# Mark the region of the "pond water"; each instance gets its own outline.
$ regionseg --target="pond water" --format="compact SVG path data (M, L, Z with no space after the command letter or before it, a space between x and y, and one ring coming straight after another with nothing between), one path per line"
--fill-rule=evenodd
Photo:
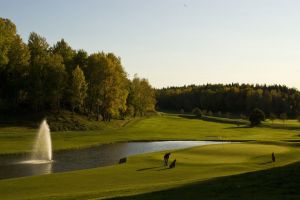
M19 177L38 175L60 172L92 168L117 164L121 158L133 155L151 152L180 149L197 146L222 143L224 142L208 141L160 141L158 142L127 142L108 144L82 149L69 150L54 152L53 155L53 161L48 163L43 163L35 164L23 162L29 159L30 155L26 154L10 155L0 155L0 179L14 178Z

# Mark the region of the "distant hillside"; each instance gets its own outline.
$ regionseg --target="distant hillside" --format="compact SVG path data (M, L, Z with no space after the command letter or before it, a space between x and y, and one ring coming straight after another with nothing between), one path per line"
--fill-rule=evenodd
M96 121L94 117L92 119L86 115L78 114L73 114L69 111L63 110L59 113L51 112L46 112L27 114L20 114L0 115L0 127L27 127L37 129L42 120L46 119L50 126L52 131L68 131L73 130L71 131L82 130L100 130L107 126L112 127L120 127L125 125L134 118L128 118L121 120L116 119L111 121L110 123L101 121Z

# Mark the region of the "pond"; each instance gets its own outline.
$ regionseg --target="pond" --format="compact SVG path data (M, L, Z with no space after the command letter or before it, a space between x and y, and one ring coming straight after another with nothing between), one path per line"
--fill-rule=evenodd
M204 145L224 143L225 142L207 141L159 141L155 142L127 142L108 144L89 148L69 150L53 152L53 161L48 163L33 164L21 162L28 160L30 156L25 154L9 155L0 155L0 179L4 179L28 176L47 174L68 171L92 168L117 164L121 158L127 157L133 155L159 151L180 149Z

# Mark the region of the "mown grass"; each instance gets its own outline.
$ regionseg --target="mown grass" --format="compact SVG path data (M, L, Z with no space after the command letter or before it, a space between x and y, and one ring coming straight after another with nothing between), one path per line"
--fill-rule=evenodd
M202 195L208 199L216 197L226 199L240 195L233 190L230 185L230 179L234 182L233 188L238 184L248 196L240 197L250 197L252 189L257 193L256 199L268 199L268 195L264 193L264 189L260 190L258 185L263 183L263 179L255 178L244 179L243 173L253 172L253 176L257 177L256 173L265 174L259 170L272 170L265 180L269 181L268 190L276 190L276 167L281 167L300 160L299 155L299 131L282 129L238 127L232 124L210 122L167 114L160 115L132 121L125 126L108 126L98 131L83 131L53 132L52 137L55 150L73 148L81 148L92 145L121 141L148 140L227 140L244 141L243 143L214 145L199 147L172 152L171 160L177 158L177 167L173 169L167 169L162 166L162 152L140 155L129 158L126 164L100 168L39 176L4 180L0 180L0 193L1 199L92 199L120 197L129 195L128 199L134 198L139 199L184 199L188 198L195 199ZM8 127L0 129L0 153L8 153L29 151L36 132L34 129ZM289 189L279 188L277 193L287 195L282 197L291 198L295 196L299 197L300 192L285 194ZM290 167L284 167L279 169L290 176L292 172ZM277 160L275 164L271 162L271 152L275 152ZM217 189L224 192L224 196L219 195L214 196ZM274 177L274 185L270 179ZM198 191L198 187L204 187ZM206 187L202 186L207 183Z
M106 143L109 143L121 141L137 141L141 140L145 141L150 140L231 140L244 141L248 140L265 141L296 141L300 139L299 135L299 131L295 130L276 129L264 128L250 128L246 126L238 126L231 124L209 122L198 119L191 119L174 115L165 114L160 116L154 116L146 118L133 120L125 126L106 124L102 125L102 130L78 131L67 131L53 132L52 135L54 150L58 150L74 148L79 148ZM2 127L0 130L0 154L9 153L28 152L31 150L38 126L36 129L20 127Z
M175 187L180 187L190 183L195 183L213 178L276 167L285 165L294 162L298 160L299 151L296 147L267 144L248 143L244 144L233 144L211 145L172 152L171 160L177 158L177 167L174 169L169 169L162 166L162 157L163 153L157 153L147 154L130 157L127 164L93 169L47 175L32 177L4 180L0 181L0 194L3 199L21 199L25 197L29 199L71 199L76 198L81 199L122 196L168 189ZM276 152L277 161L274 163L271 162L271 152Z
M283 120L277 119L273 120L267 119L266 120L262 122L261 127L274 128L279 129L296 130L300 130L300 123L298 120L292 119ZM245 119L230 118L211 116L202 116L201 119L207 121L216 122L221 123L234 124L238 126L242 125L246 125L250 126L250 124L249 120ZM183 117L196 118L194 115L182 115Z
M250 200L254 199L259 200L280 200L285 199L296 200L300 199L299 187L300 185L300 163L298 162L282 167L275 167L271 169L246 173L242 174L222 177L215 178L186 185L182 187L178 187L166 190L131 196L117 197L112 199L125 200L155 200L170 199L174 200L187 199L208 199L206 200L215 199L219 200L222 199L237 199Z

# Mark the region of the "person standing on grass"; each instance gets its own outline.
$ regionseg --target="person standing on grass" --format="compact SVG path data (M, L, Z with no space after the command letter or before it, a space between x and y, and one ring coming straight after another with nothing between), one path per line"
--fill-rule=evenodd
M168 166L168 161L171 153L169 152L170 153L166 153L164 156L164 165L167 166Z
M276 160L274 152L272 154L272 161L275 162Z

